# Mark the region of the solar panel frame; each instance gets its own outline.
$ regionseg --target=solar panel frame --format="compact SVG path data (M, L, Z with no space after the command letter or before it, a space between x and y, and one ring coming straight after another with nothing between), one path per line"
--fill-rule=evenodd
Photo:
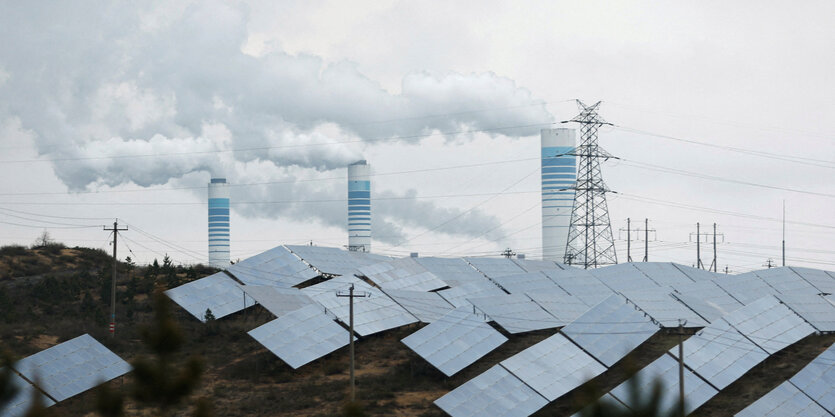
M51 397L60 402L64 400L131 371L131 366L88 334L84 334L25 358L14 364L12 368L31 381L38 381L38 386Z
M678 361L668 354L664 354L641 370L628 380L614 388L610 393L629 408L631 399L628 386L636 377L640 392L649 392L650 385L657 380L661 382L663 391L660 408L664 412L670 413L677 404L679 393L679 370ZM686 402L685 412L689 414L718 393L718 391L712 387L705 381L685 367L684 372L684 382Z
M522 351L501 362L501 366L523 381L541 395L550 401L554 401L588 381L605 372L607 368L577 346L562 334L558 333Z
M451 376L470 365L508 340L506 337L478 318L467 308L458 308L451 311L439 319L403 339L404 344L447 376Z
M249 335L294 369L298 368L332 352L348 344L349 332L325 314L321 308L315 305L308 305L273 320L248 332Z
M741 417L789 417L793 416L812 417L818 416L823 417L828 417L832 415L814 401L808 396L788 381L785 381L767 394L750 404L734 416Z
M182 285L164 292L168 297L200 321L205 322L205 311L209 308L215 318L219 319L254 305L254 300L246 296L240 286L221 272Z
M814 359L790 379L791 383L830 412L835 414L835 343Z
M433 402L452 417L527 417L548 404L547 400L501 366L497 364L481 374L465 383Z
M814 328L772 295L764 297L741 308L723 317L731 325L763 349L772 354L790 345L815 332Z
M49 407L55 404L53 400L42 394L32 385L14 372L10 372L10 377L9 382L10 386L17 390L17 393L7 401L5 405L0 405L0 415L7 417L21 417L25 415L33 403L33 393L38 392L41 403L44 407ZM0 368L0 373L6 372L6 368Z
M609 297L591 308L584 314L561 329L561 333L565 335L606 366L612 366L645 341L654 335L659 329L646 314L638 310L622 296L617 294Z
M475 298L467 298L470 303L493 320L509 333L514 334L563 326L565 322L559 320L526 296L521 294L503 294L505 295Z
M691 370L709 382L716 388L723 389L741 377L747 372L763 361L768 358L769 354L753 343L724 320L719 319L687 339L683 344L685 363ZM674 357L678 358L678 346L668 352Z

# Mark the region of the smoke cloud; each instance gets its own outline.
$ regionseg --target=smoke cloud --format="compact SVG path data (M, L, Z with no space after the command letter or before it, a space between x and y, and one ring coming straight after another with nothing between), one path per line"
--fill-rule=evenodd
M537 124L553 120L542 102L512 80L492 74L406 74L399 92L388 92L349 62L330 63L317 56L276 51L255 58L240 51L248 39L246 7L222 1L184 3L110 2L56 2L47 7L22 1L6 5L0 21L0 72L0 119L17 118L23 127L33 132L39 155L53 160L54 172L73 191L133 183L142 186L163 184L196 172L222 173L238 184L256 179L289 181L276 195L275 186L241 188L239 198L254 201L278 195L299 199L326 199L344 195L343 184L325 187L290 183L300 171L341 173L347 164L362 158L363 149L383 139L417 143L421 134ZM461 212L418 200L414 190L392 203L377 205L376 235L394 243L403 239L402 226L425 227ZM345 214L341 206L295 204L253 205L238 209L242 215L256 217L280 215L345 227ZM476 210L443 229L447 233L469 236L497 225L497 220ZM502 129L504 135L533 134L533 129ZM500 114L470 110L503 108Z

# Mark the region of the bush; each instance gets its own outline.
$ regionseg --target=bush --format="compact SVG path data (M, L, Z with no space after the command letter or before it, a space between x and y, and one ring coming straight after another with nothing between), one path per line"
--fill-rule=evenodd
M28 249L24 246L15 244L0 247L0 256L6 256L11 257L20 256L24 256L28 254Z

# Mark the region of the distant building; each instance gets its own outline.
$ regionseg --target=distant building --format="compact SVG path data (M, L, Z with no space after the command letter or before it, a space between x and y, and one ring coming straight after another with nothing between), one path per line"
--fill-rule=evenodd
M371 203L370 194L371 190L370 173L370 167L364 159L348 166L348 230L349 234L348 249L352 251L366 252L370 252L371 248Z
M567 243L575 195L575 191L569 188L576 186L576 157L566 153L573 153L576 145L576 136L574 128L541 129L541 146L542 220L542 247L544 260L563 262Z
M219 268L224 269L230 265L230 195L228 185L225 178L212 178L208 186L208 238L209 260L209 265Z

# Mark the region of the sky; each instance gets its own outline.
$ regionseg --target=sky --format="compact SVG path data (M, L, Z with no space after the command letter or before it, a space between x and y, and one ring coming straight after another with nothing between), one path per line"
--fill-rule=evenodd
M561 127L579 112L575 99L600 104L600 116L613 125L601 128L598 143L615 157L601 164L619 262L627 261L627 218L637 230L649 218L649 260L696 263L696 222L709 232L716 222L718 269L736 273L763 268L769 259L780 265L784 202L787 264L835 270L835 100L834 4L828 1L578 2L558 1L526 2L284 1L0 2L0 176L0 244L30 244L45 231L63 243L111 250L105 225L116 219L129 230L120 234L119 254L145 263L168 255L178 264L207 262L207 183L212 176L226 177L232 186L231 259L243 259L280 244L347 245L347 165L363 158L372 166L373 252L395 256L496 256L507 247L536 260L541 254L539 129ZM644 258L644 241L632 241L632 259ZM712 262L712 245L702 245L702 263Z

